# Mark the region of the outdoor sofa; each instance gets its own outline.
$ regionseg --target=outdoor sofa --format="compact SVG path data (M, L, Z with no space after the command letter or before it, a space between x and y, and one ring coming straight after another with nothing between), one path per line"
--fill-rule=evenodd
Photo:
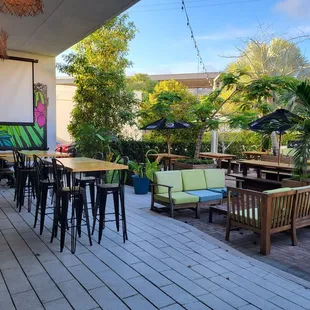
M225 171L222 169L194 169L192 170L162 171L154 173L154 184L152 184L152 193L151 210L155 209L154 202L158 203L168 207L170 212L170 216L174 217L174 210L188 208L196 210L196 218L200 218L200 206L203 204L214 204L221 203L227 194L227 189L225 186Z
M285 231L291 231L292 245L297 245L297 240L296 229L310 225L310 186L295 188L282 188L260 192L236 188L228 187L227 192L227 208L228 214L227 219L226 240L229 241L230 232L233 227L240 227L260 234L260 253L266 255L270 254L271 244L270 240L272 234Z

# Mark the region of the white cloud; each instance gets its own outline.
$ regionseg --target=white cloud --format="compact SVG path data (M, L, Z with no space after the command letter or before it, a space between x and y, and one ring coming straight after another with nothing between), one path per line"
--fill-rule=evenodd
M309 17L310 15L310 1L308 0L281 0L276 4L275 8L279 11L283 12L290 16L299 17Z

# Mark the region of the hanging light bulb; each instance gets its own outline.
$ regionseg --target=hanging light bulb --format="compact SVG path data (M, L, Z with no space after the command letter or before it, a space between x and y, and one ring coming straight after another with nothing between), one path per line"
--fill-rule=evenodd
M0 13L9 14L20 17L33 16L35 16L39 14L43 14L44 10L43 0L0 0Z
M8 58L7 49L7 42L8 36L7 32L5 32L1 27L0 32L0 60L3 60Z

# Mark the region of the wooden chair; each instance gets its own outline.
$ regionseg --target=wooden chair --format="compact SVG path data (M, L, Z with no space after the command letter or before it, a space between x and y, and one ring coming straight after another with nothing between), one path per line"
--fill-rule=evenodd
M286 189L281 189L270 191L268 193L264 193L236 188L228 187L227 211L228 211L227 221L226 240L229 241L230 232L232 227L240 227L260 234L260 253L267 255L270 253L271 244L270 243L271 234L290 230L293 245L296 245L296 226L292 224L294 217L296 190Z
M292 227L294 242L295 245L297 245L297 237L296 230L303 227L310 226L310 186L304 186L306 187L299 188L295 188L296 192L295 207L295 211L293 215Z

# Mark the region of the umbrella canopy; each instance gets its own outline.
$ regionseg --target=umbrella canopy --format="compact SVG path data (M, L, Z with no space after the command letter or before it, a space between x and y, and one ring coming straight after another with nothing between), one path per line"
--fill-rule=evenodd
M291 128L298 123L301 118L298 115L294 114L287 110L283 109L279 109L271 113L250 123L249 124L249 129L253 131L270 134L273 132L277 132L280 136L279 140L279 151L280 149L281 145L282 137L286 130ZM280 150L279 152L278 157L278 165L280 162Z
M269 114L250 123L249 124L249 130L265 133L279 132L277 133L282 134L287 130L293 127L300 119L300 117L295 114L294 114L287 110L283 109L279 109Z
M169 121L169 120L165 118L162 118L158 120L141 128L141 130L164 130L177 129L181 129L190 128L191 126L192 125L184 121Z
M184 121L171 121L166 118L162 118L158 120L141 128L141 130L164 130L183 129L190 128L191 126L191 124ZM171 138L169 133L167 136L168 155L169 154L171 153Z

